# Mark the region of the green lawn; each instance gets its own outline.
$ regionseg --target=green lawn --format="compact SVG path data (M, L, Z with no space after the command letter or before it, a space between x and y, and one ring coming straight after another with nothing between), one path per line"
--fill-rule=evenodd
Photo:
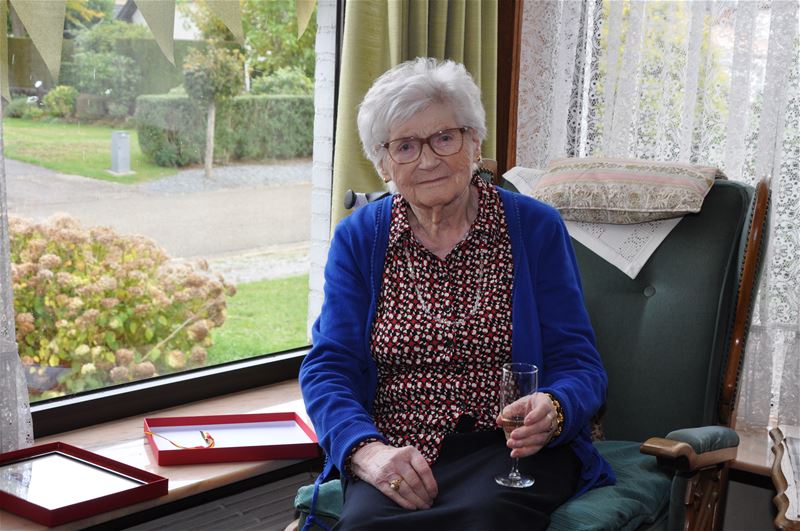
M42 122L17 118L5 118L3 122L3 138L6 157L34 164L64 173L123 183L136 183L150 180L173 174L177 171L173 168L163 168L148 160L140 151L136 130L130 130L131 168L136 174L128 176L114 176L107 172L111 166L111 132L118 129L104 126Z
M208 366L220 363L303 346L308 344L306 328L308 301L308 275L296 276L237 285L237 294L228 299L228 309L226 321L222 327L212 331L214 346L210 349L207 362Z

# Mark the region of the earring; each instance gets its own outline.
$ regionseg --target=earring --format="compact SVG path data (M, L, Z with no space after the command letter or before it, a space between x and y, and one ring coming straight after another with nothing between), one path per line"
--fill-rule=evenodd
M384 183L389 183L390 181L391 180L387 177L384 177L383 179Z
M482 158L479 153L476 158L474 174L475 175L482 178L486 181L490 183L492 182L494 177L494 173L490 170L482 166Z

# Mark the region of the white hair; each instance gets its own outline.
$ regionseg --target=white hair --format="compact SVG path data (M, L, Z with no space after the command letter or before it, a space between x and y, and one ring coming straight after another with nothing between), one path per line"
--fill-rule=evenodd
M464 66L451 60L442 61L432 58L421 57L397 65L380 76L368 91L359 107L357 123L363 150L368 158L378 170L386 151L381 145L391 140L389 136L391 128L402 124L434 103L443 104L451 110L458 121L457 126L471 127L480 143L486 136L485 111L480 98L480 90Z

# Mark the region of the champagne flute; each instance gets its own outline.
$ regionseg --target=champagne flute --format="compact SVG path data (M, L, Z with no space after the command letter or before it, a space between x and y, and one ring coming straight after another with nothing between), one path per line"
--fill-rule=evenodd
M509 407L520 399L533 394L537 391L538 383L538 368L534 365L526 363L507 363L502 366L502 377L500 385L500 409L503 429L507 440L509 439L512 431L523 424L527 408L521 408L522 404L516 404L520 408L516 411ZM518 469L518 458L513 458L511 471L506 475L499 475L494 478L497 483L504 486L516 488L524 488L532 486L536 480L530 477L521 474Z

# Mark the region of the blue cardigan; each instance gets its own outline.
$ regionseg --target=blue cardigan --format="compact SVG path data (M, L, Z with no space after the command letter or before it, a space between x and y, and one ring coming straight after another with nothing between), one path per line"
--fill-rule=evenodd
M577 265L569 236L557 210L528 197L498 189L502 200L512 247L513 262L512 357L514 361L534 363L540 368L540 391L552 393L563 406L565 422L561 435L549 445L569 444L582 463L582 472L576 496L596 486L613 484L615 480L611 467L596 451L590 440L590 419L603 403L606 394L607 377L594 343L594 336L584 304ZM343 472L345 459L356 444L369 437L385 440L374 424L371 413L377 385L377 370L369 348L371 328L380 292L390 226L391 196L362 207L340 223L334 234L325 271L325 297L321 313L312 330L312 347L300 368L300 382L305 406L328 459L320 479L326 478L334 466Z

